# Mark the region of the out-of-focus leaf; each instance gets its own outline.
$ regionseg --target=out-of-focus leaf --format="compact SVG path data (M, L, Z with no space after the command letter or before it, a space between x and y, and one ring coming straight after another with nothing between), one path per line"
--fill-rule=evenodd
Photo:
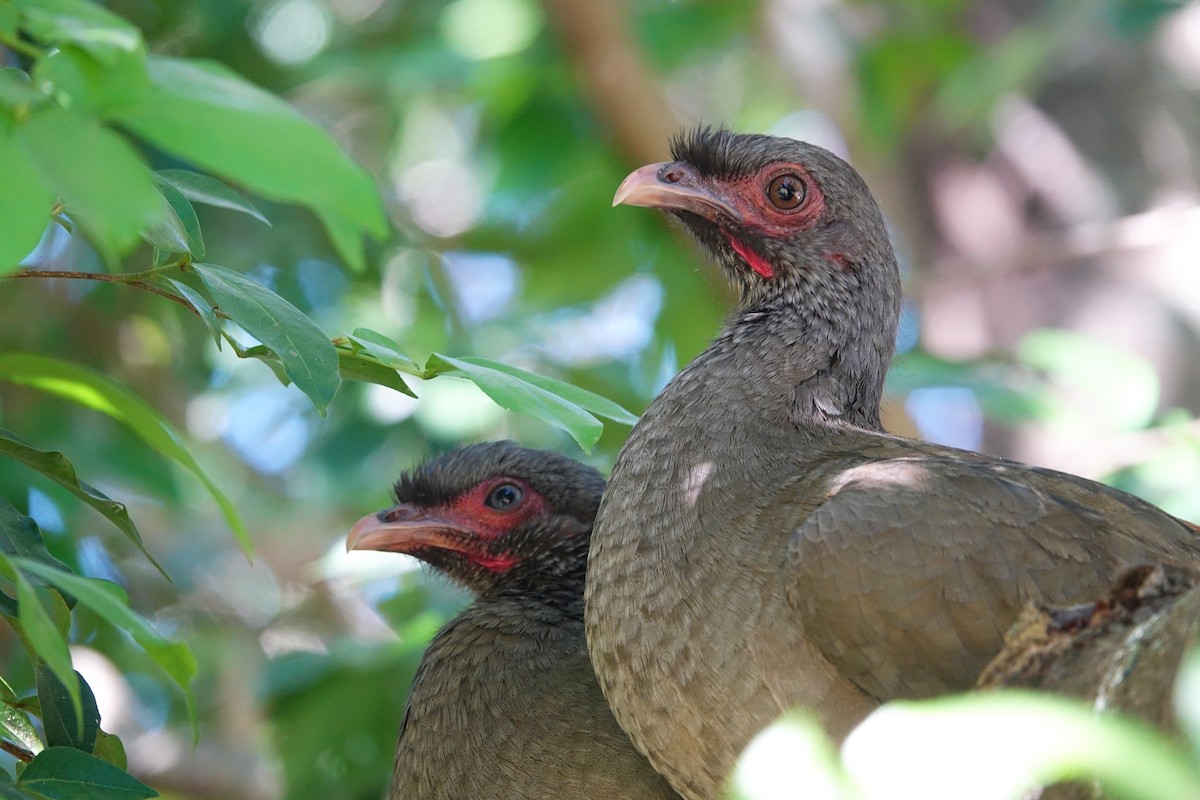
M341 348L337 348L337 352L340 371L343 378L351 379L376 384L390 388L416 398L415 393L410 389L396 370L382 363L370 355Z
M0 429L0 454L9 456L36 470L65 488L108 519L129 538L165 578L170 578L148 551L124 504L113 500L98 490L80 480L71 461L61 452L39 450L7 431Z
M15 109L46 101L46 95L39 91L34 87L29 75L22 70L12 67L0 67L0 107ZM0 32L4 31L3 26L0 22ZM4 12L0 9L0 18Z
M189 246L184 225L173 207L164 195L162 199L160 214L156 220L142 230L141 235L143 239L157 250L167 254L188 252Z
M66 747L53 747L45 750L26 766L17 785L51 800L140 800L159 796L156 792L124 771L101 759L77 749Z
M187 285L177 280L156 275L160 280L154 282L161 282L187 301L197 312L207 328L215 343L218 350L222 349L223 344L220 321L216 314L212 305L198 292Z
M18 155L27 158L43 183L62 199L67 213L80 222L97 248L112 262L139 241L141 231L161 218L162 201L139 155L123 137L87 116L60 108L47 107L35 110L24 123L14 129Z
M1017 354L1021 362L1046 373L1062 395L1053 411L1062 423L1085 426L1094 436L1104 430L1115 432L1142 428L1151 421L1158 405L1159 385L1157 374L1152 365L1128 352L1072 331L1045 329L1028 333L1018 345ZM1091 414L1081 413L1089 409Z
M423 371L418 364L399 352L399 345L389 338L372 330L365 328L357 328L349 338L360 346L384 364L409 374L420 375Z
M52 671L41 665L37 673L37 688L46 740L49 747L68 746L90 753L94 750L100 723L100 716L93 692L80 674L76 670L75 675L81 694L83 717L76 716L72 698L67 689Z
M1181 727L1187 735L1186 738L1191 747L1195 761L1200 764L1200 650L1194 648L1184 658L1177 677L1174 696L1174 707Z
M121 740L118 736L99 730L93 754L97 757L123 770L127 770L128 766L127 754Z
M235 271L209 264L192 266L222 310L232 319L276 354L290 379L310 398L322 416L340 384L337 353L332 343L315 323L289 302L260 284Z
M96 3L85 0L13 0L14 5L22 11L22 26L34 39L47 44L73 43L103 62L109 62L121 52L131 52L142 48L141 34L136 27Z
M55 192L34 166L13 132L0 125L0 218L3 222L4 235L0 237L0 275L13 271L38 243L50 219Z
M1045 386L1031 372L1016 365L978 361L960 362L948 361L918 350L912 350L897 356L887 376L886 392L905 395L919 388L950 386L968 388L976 395L982 407L991 418L1013 423L1042 418L1048 411Z
M20 745L36 755L45 747L42 741L24 709L15 707L8 699L0 699L0 726Z
M361 232L382 238L388 230L375 183L324 132L310 124L280 99L255 87L225 67L214 63L155 57L147 63L152 86L137 99L110 110L114 120L168 152L179 155L212 172L236 181L271 199L305 204L317 214L342 256L356 270L364 266Z
M472 357L463 357L459 360L467 363L503 372L558 396L596 415L627 425L634 425L638 421L638 417L609 399L571 384L488 359Z
M740 757L732 778L731 800L790 800L795 797L810 800L855 800L856 795L839 762L836 750L820 725L808 714L792 711L754 737Z
M247 555L252 557L253 547L248 534L234 506L202 468L187 448L178 432L152 407L127 389L106 376L87 367L41 355L25 353L0 353L0 379L34 387L60 396L117 419L125 424L155 450L179 463L199 479L220 507L226 521Z
M1180 800L1200 798L1200 775L1179 746L1145 723L1114 713L1099 715L1089 706L1077 700L1015 691L1009 691L917 702L893 702L879 709L850 734L842 749L845 767L866 800L918 796L927 800L1011 800L1038 786L1068 780L1099 782L1112 796L1129 800Z
M191 686L197 672L197 662L191 650L186 644L166 639L147 622L128 607L128 599L122 587L108 581L83 577L27 559L15 558L11 562L21 569L36 575L76 599L112 625L127 632L173 680L182 689L194 727L196 723L194 703Z
M603 424L590 413L579 406L553 393L506 372L434 353L426 363L426 372L431 375L447 372L455 372L471 380L496 403L506 409L538 418L568 432L586 452L590 452L603 430Z
M157 171L157 175L174 186L188 199L194 202L241 212L250 216L270 226L270 222L251 202L238 192L220 180L204 174L182 169L166 169Z
M203 258L205 250L202 234L197 216L189 200L171 183L155 174L154 179L166 205L160 221L143 232L143 237L150 243L161 249L168 249L172 252L186 252L196 259Z

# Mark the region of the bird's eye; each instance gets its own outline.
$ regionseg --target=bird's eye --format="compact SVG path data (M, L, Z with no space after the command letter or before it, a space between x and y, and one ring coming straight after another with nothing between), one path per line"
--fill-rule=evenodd
M512 484L505 483L497 486L491 491L485 502L487 506L499 510L509 510L520 504L523 498L523 492L521 488Z
M767 190L768 197L773 206L781 210L791 210L796 208L804 201L806 194L806 187L803 181L797 176L793 174L785 174L777 177L772 180Z

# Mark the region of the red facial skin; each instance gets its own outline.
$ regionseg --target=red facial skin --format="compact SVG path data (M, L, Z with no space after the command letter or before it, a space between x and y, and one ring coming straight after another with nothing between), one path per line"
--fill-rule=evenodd
M519 562L519 557L504 551L493 551L492 545L534 517L546 513L545 499L521 479L498 476L483 482L446 504L426 508L407 503L398 505L386 511L364 517L353 528L347 538L347 550L378 550L418 555L422 550L437 549L454 552L475 564L494 573L505 573ZM523 492L520 501L508 508L494 508L485 503L493 490L503 484L512 484Z
M726 181L699 175L690 165L678 162L648 165L632 172L622 183L614 196L614 205L621 204L687 211L708 219L725 235L732 249L740 255L754 272L765 279L774 277L774 269L745 239L745 232L767 237L785 239L812 228L825 214L825 202L822 190L803 165L787 162L772 163L752 175ZM780 208L771 201L770 188L774 179L788 175L795 176L797 188L803 187L804 196L795 208ZM832 254L829 259L843 269L848 268L849 261L839 254Z

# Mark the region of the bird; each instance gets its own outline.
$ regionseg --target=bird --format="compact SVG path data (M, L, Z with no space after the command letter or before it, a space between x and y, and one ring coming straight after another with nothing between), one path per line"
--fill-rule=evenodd
M1027 600L1064 604L1097 598L1125 566L1146 562L1193 563L1200 548L1195 528L1140 499L1084 478L886 433L879 420L883 381L893 354L901 300L900 272L881 211L860 175L843 160L819 146L783 138L703 128L679 134L671 142L671 162L642 166L622 181L612 203L661 209L678 220L718 264L735 289L735 305L713 343L672 379L635 425L617 458L596 518L586 580L584 628L597 677L618 721L639 748L685 799L717 797L748 740L789 708L810 711L837 741L882 702L968 690Z
M400 730L390 796L394 800L452 800L493 797L520 800L579 800L600 797L664 800L678 798L619 729L596 683L584 642L582 593L591 525L605 482L595 469L555 452L529 449L504 441L479 443L445 453L402 475L395 485L396 506L360 519L347 536L347 550L378 550L411 554L470 591L475 601L436 633L415 674Z

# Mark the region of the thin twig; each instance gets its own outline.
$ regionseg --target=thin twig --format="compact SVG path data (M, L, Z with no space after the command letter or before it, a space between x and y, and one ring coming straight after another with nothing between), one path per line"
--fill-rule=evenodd
M19 270L3 278L56 278L90 280L124 284L156 294L182 306L198 316L200 312L183 298L153 286L141 279L165 270L163 266L155 269L139 273L100 273L77 271L43 270ZM170 269L179 265L172 264L164 266Z
M6 740L0 738L0 749L25 763L29 763L35 757L33 752Z

